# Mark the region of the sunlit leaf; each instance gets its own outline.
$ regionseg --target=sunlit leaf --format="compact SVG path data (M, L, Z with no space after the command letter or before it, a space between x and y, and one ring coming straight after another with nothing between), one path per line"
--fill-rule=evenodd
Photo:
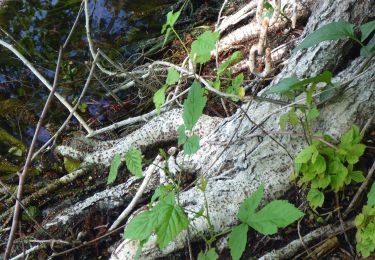
M118 170L121 163L121 155L116 153L112 160L110 170L107 181L107 185L113 183L115 180L117 176Z
M207 31L202 34L192 43L191 48L191 57L195 58L197 62L202 64L210 60L211 58L211 51L213 51L215 47L216 42L219 38L219 34L220 33L216 32Z
M228 243L230 250L231 255L233 260L239 260L243 253L246 247L247 241L247 239L248 225L243 223L233 228L229 236L229 239Z
M186 129L191 130L197 122L201 115L205 106L207 101L207 97L204 96L204 90L198 82L194 81L191 87L190 88L187 99L185 100L184 105L183 118Z
M139 150L132 148L126 153L125 158L126 165L129 171L133 174L138 177L143 177L142 168L142 154Z

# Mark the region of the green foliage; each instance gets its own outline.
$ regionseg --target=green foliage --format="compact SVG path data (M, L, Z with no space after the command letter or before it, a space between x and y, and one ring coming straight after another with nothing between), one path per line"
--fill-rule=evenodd
M231 255L233 260L235 260L240 259L240 258L246 247L247 241L248 224L243 223L233 228L229 236L229 240L228 243L230 250Z
M238 51L237 51L233 53L230 58L221 64L218 69L217 73L218 77L219 77L223 76L228 67L234 64L243 59L243 57L242 52Z
M317 30L306 37L294 50L295 51L313 46L321 42L329 40L336 40L349 37L349 38L356 39L353 30L354 26L350 23L345 21L340 21L336 22L333 22L323 26Z
M188 227L189 222L182 208L176 204L174 192L171 192L165 196L150 210L142 213L133 218L128 225L124 233L124 238L132 239L142 241L147 240L154 231L157 237L157 243L161 249L165 248L169 242L176 238L176 237L180 232Z
M136 176L140 178L144 177L143 176L142 169L142 154L139 150L132 148L126 153L125 158L126 165L129 171Z
M168 86L167 85L163 85L160 89L156 91L153 97L153 101L155 105L157 112L157 114L160 114L160 109L163 104L164 104L165 100L165 93Z
M293 107L290 111L280 116L279 123L281 129L283 130L287 129L286 128L287 123L291 124L294 127L298 125L299 121L299 119L296 113L295 107L294 109Z
M322 142L321 140L315 141L309 146L303 149L295 158L296 170L297 176L300 172L302 175L298 182L302 185L309 186L310 190L308 194L307 199L310 205L314 209L323 205L324 201L324 193L320 191L329 187L335 192L337 192L345 186L350 184L353 182L360 182L365 179L361 171L353 171L354 164L358 162L359 157L363 155L365 148L364 144L360 144L362 137L361 137L358 126L353 126L341 137L341 141L337 148L327 145L333 139L328 136L321 137L327 142Z
M230 94L238 95L239 96L243 96L241 93L245 92L241 90L244 88L242 87L241 87L243 83L244 79L244 77L243 73L241 73L233 79L230 86L227 88L226 92ZM232 101L237 101L237 99L236 99Z
M372 186L369 192L367 198L368 196L368 200L367 203L370 207L371 206L375 205L375 182L373 182Z
M181 13L181 11L178 11L174 13L173 10L167 13L167 17L166 22L162 27L161 33L163 34L165 31L165 38L163 43L163 47L164 46L168 38L171 31L174 27L175 24L179 17Z
M116 153L112 160L109 175L107 181L107 185L113 183L115 180L117 176L118 170L121 163L121 155Z
M21 217L22 221L32 222L32 219L34 219L40 215L41 213L37 206L31 206L27 208L27 212L23 211Z
M177 129L178 135L178 144L183 146L185 154L190 155L195 153L199 148L199 136L192 134L192 130L202 114L208 98L204 94L204 90L198 82L194 81L189 91L188 96L184 103L184 109L182 117L184 121L184 125L182 125ZM190 133L188 137L186 134L186 129Z
M194 126L202 114L207 101L207 97L204 94L204 88L202 88L200 84L196 81L194 81L189 91L188 96L184 103L184 105L183 118L186 129L191 130L192 130Z
M363 43L371 34L375 29L375 21L369 22L360 26L361 34L361 39L359 39L355 36L353 28L354 28L354 25L348 22L344 21L339 21L337 22L333 22L322 27L317 30L306 37L294 50L295 51L313 46L323 41L332 40L336 40L345 38L349 38L360 44L362 48L360 52L362 56L367 57L373 53L375 49L375 36L366 47Z
M283 200L276 200L271 202L257 212L255 211L260 203L264 193L264 188L262 184L248 199L246 199L242 204L237 215L242 224L231 230L229 241L229 246L231 253L233 259L239 259L245 249L247 230L246 226L250 226L260 233L266 235L271 235L276 233L279 228L283 228L296 221L304 215L302 212L287 201Z
M363 257L367 257L371 255L371 253L375 251L375 205L369 206L371 205L365 205L361 213L355 218L355 224L357 228L356 237L357 244L356 245L356 249Z
M207 62L211 59L211 51L213 51L216 43L219 38L219 34L220 33L216 32L207 31L202 34L192 43L191 48L191 57L198 63L203 64Z
M200 252L198 256L198 260L214 260L218 259L218 256L214 248L210 248L212 249L209 249L206 253Z
M157 114L160 114L160 109L163 104L164 104L165 100L165 94L168 87L169 86L174 84L179 81L180 75L174 68L169 68L167 78L165 84L157 91L155 93L153 97L153 101L155 105L157 112Z
M362 34L361 36L361 40L362 42L366 40L375 29L375 20L372 21L367 23L360 26L361 34Z

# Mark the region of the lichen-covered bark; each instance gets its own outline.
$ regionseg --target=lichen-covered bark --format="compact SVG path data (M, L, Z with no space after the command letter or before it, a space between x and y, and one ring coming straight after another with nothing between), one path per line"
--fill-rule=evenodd
M284 145L284 149L267 136L261 139L249 136L257 132L262 133L260 129L253 131L255 125L245 118L239 126L243 112L238 111L235 115L221 122L212 135L202 140L202 146L198 153L186 159L184 164L187 172L195 171L208 177L209 182L206 194L210 208L210 214L215 230L219 232L237 222L236 214L241 202L247 197L261 184L265 184L266 192L268 199L278 197L291 187L288 176L292 168L292 159L286 154L285 148L293 156L307 144L301 136L285 135L275 138ZM316 130L339 137L354 123L362 126L375 110L375 69L370 69L366 74L352 82L348 91L321 109L320 119L313 126ZM315 47L299 52L291 57L283 70L274 81L295 74L299 77L309 77L320 73L324 70L329 69L339 74L335 76L335 81L344 81L351 78L363 62L363 58L358 58L348 63L348 53L351 43L346 40L322 43ZM325 24L341 19L349 21L358 25L366 22L369 17L374 14L374 6L371 1L358 1L352 0L332 1L318 1L307 24L304 35L308 34ZM252 102L248 111L248 115L255 123L262 123L264 118L269 118L261 126L267 131L278 131L278 120L282 112L275 113L280 107L274 104ZM170 243L166 249L160 252L155 243L155 237L151 238L144 248L142 258L154 258L166 255L173 251L183 248L186 244L187 232L183 232L174 242ZM199 210L203 204L203 195L197 188L193 188L180 195L180 200L188 212ZM132 259L137 247L137 242L125 240L112 255L112 259ZM202 217L191 222L195 228L189 231L190 241L198 240L198 232L207 232L208 224ZM234 133L235 137L230 146L225 145L231 138ZM374 67L374 61L370 66ZM177 159L181 160L182 155Z

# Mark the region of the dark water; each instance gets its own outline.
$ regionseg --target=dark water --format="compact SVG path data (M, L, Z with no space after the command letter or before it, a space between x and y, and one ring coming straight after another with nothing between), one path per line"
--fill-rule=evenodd
M52 84L59 46L64 42L73 24L81 4L81 0L16 0L7 2L0 9L0 39L13 44ZM170 0L126 0L120 1L104 0L90 1L91 35L96 48L100 48L110 57L119 62L128 62L139 42L160 35L160 29L166 13L176 1ZM30 143L34 128L48 94L48 89L8 50L0 45L0 126L25 143ZM88 74L87 68L83 62L91 60L86 39L84 12L80 17L78 25L63 56L62 70L60 75L61 83L58 91L71 102L77 98ZM105 91L99 87L97 83L93 82L85 99L80 111L85 119L96 121L105 120L102 114L114 104L114 100L104 96ZM61 123L68 113L58 102L54 102L50 110L46 123L51 129ZM46 141L52 131L46 127L39 138L41 142Z

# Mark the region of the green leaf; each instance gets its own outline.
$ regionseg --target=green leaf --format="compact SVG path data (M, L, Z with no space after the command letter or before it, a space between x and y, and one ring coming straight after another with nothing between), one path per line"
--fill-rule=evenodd
M207 31L202 34L192 43L191 50L191 57L195 58L197 62L202 64L205 63L211 59L211 51L213 51L216 43L219 38L219 34L220 33L216 32Z
M361 40L362 42L366 40L371 33L375 30L375 20L372 21L367 23L360 26L361 34L362 34L361 36Z
M305 148L297 155L295 159L295 163L306 163L312 158L313 154L316 154L317 150L315 146L311 145Z
M121 163L121 155L116 153L112 160L109 175L107 181L107 185L113 183L115 180L117 176L118 170Z
M260 185L254 193L242 203L240 207L237 215L240 220L244 223L247 223L251 217L255 212L256 209L259 205L263 196L264 192L264 186Z
M150 237L151 234L155 229L157 225L157 216L151 211L147 211L141 213L133 218L129 223L126 228L124 234L124 238L128 239L139 240L141 241L146 239Z
M168 26L173 27L176 22L178 19L181 13L181 11L177 11L175 14L173 11L173 10L167 13L167 19L165 24L163 25L161 33L165 33L164 32L167 28Z
M231 86L228 87L226 91L226 93L232 94L240 96L241 86L243 82L244 78L244 77L243 73L241 73L232 80ZM237 101L238 100L234 98L233 101Z
M222 76L228 67L237 62L241 60L242 60L243 56L242 53L243 52L237 51L233 53L230 58L221 64L218 69L217 75L220 77Z
M177 130L178 136L178 145L182 145L186 142L187 138L186 134L185 133L186 128L184 127L186 126L182 125L180 126L179 126Z
M363 144L353 144L347 154L346 158L349 164L355 164L359 161L359 157L360 157L363 155L366 148L367 147Z
M157 199L161 198L162 199L171 191L173 190L173 185L169 184L165 185L160 185L155 191L152 197L151 198L151 203L154 203Z
M281 80L276 84L271 87L270 89L265 92L265 94L280 93L284 93L290 91L295 84L299 83L299 79L295 77L288 77L290 78L285 78Z
M345 21L339 21L337 22L333 22L329 24L323 26L306 37L293 51L297 51L301 49L308 48L317 44L324 41L331 40L336 40L349 37L350 38L355 38L354 32L353 30L354 26L350 23Z
M142 176L143 178L142 167L142 154L139 150L132 148L126 153L125 158L126 165L129 171L134 175L141 178Z
M306 118L308 122L312 122L314 120L319 117L320 113L318 109L315 107L314 107L308 111Z
M374 181L369 192L367 195L368 201L367 199L367 203L370 207L371 206L375 205L375 183Z
M214 248L210 248L212 249L209 249L206 253L200 252L198 256L198 260L214 260L218 259L219 256L217 254Z
M371 53L375 51L375 34L366 46L361 48L360 53L361 56L365 57L369 57L371 54Z
M243 253L245 249L247 243L247 239L248 225L243 223L233 228L229 236L229 240L228 243L230 249L230 253L232 257L233 260L239 260Z
M305 215L305 214L287 201L283 200L276 200L271 202L250 218L247 224L248 224L253 228L260 233L264 235L271 235L277 233L278 228L283 228L294 222Z
M334 192L338 192L341 188L343 188L345 180L346 180L348 173L348 169L339 161L334 161L330 163L328 169L329 169L329 173L331 176L331 186L334 191Z
M168 69L168 73L166 81L167 86L168 85L172 85L176 83L180 79L180 75L175 69L171 67L171 68Z
M357 183L363 182L365 179L365 178L362 172L360 171L349 171L348 176L350 179Z
M194 134L190 138L189 136L183 146L184 150L184 153L187 155L191 155L195 153L199 150L199 140L200 140L199 136L198 136Z
M317 189L311 189L308 194L307 197L307 201L308 201L310 206L314 209L315 209L322 206L324 202L324 193L320 191Z
M184 121L185 126L188 130L192 130L192 129L202 114L202 113L207 101L207 97L204 96L204 90L198 82L194 81L189 91L188 96L184 103L183 119Z
M289 113L284 113L286 114L282 114L279 119L279 125L281 130L285 130L286 128L286 126L289 120Z
M168 243L175 239L178 234L182 231L188 227L189 221L182 208L175 203L174 194L170 193L166 198L161 201L155 206L153 210L158 216L158 225L156 228L157 242L162 250L164 248L168 245Z
M158 116L160 113L160 109L163 104L164 104L165 100L165 94L167 87L167 85L165 85L157 91L155 93L153 97L153 101L155 105L157 112Z

